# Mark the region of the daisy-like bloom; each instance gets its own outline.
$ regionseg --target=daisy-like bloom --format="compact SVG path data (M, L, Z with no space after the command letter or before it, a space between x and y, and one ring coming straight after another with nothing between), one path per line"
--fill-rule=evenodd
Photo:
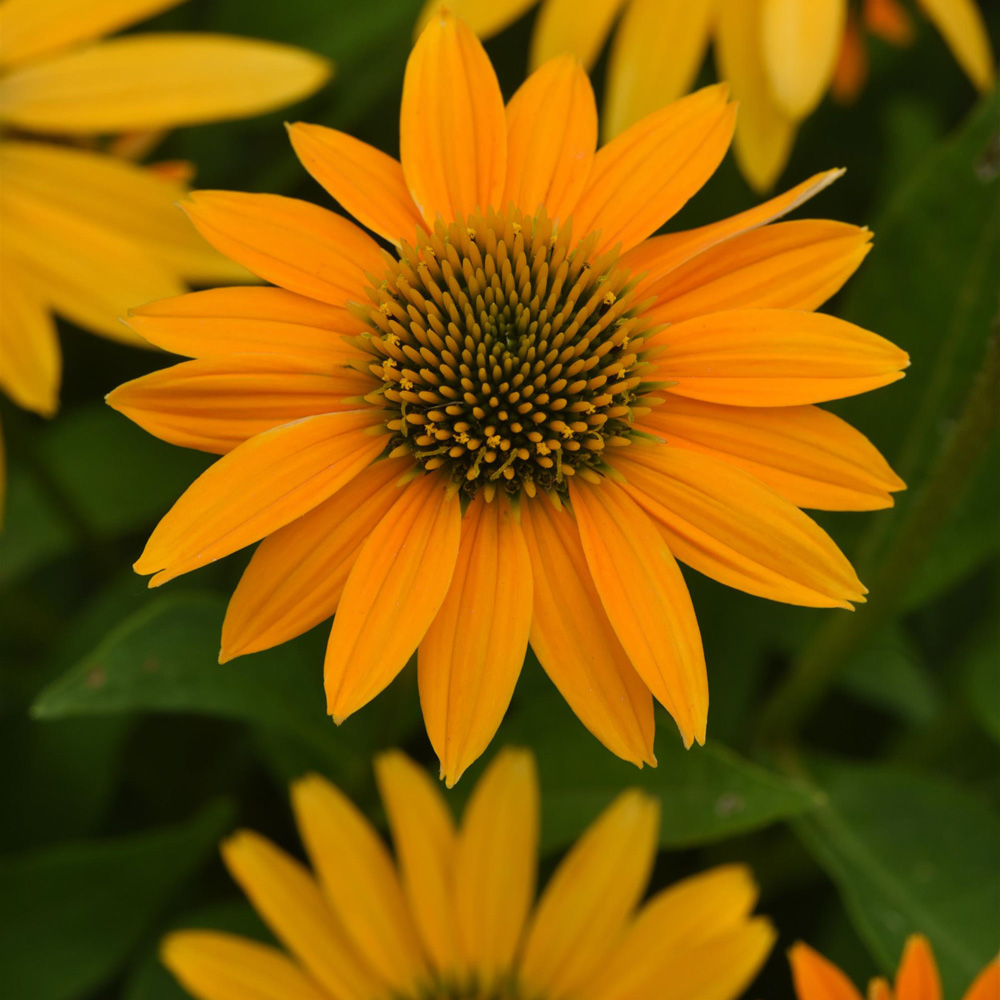
M613 137L651 112L688 91L701 68L709 41L713 39L719 79L728 80L741 107L734 151L745 178L758 190L770 190L786 165L799 124L816 108L833 83L836 96L850 100L863 84L867 64L862 28L898 46L912 37L912 23L900 0L542 0L533 35L530 59L533 68L565 52L577 56L590 69L613 30L602 121L605 138ZM964 71L979 91L989 91L994 79L994 61L988 33L976 0L914 0L940 32ZM537 4L539 0L448 0L450 5L483 39L498 32ZM433 16L441 0L428 0L421 22Z
M653 761L653 695L671 712L687 745L705 738L708 692L699 627L675 557L709 576L763 597L810 606L848 608L865 593L846 558L800 507L871 509L888 506L900 483L868 440L814 403L874 389L900 378L907 355L876 335L814 311L852 274L868 250L869 231L824 220L768 224L828 184L837 172L820 175L761 207L702 229L647 239L703 185L726 153L736 114L721 85L696 93L644 120L596 153L597 113L587 76L572 57L556 58L529 78L506 107L480 41L459 20L444 14L428 24L407 65L402 106L400 163L344 134L309 124L290 128L301 161L350 213L394 246L389 253L347 219L305 202L269 195L198 191L187 210L209 242L279 288L220 289L134 309L132 327L160 347L195 359L119 387L109 403L167 441L224 455L188 489L156 528L135 568L156 586L262 539L230 603L222 634L222 661L284 642L335 614L324 668L328 710L338 723L383 691L417 648L420 697L428 731L449 784L486 748L509 703L528 643L581 720L615 753L638 764Z
M294 784L291 797L298 827L315 875L268 840L252 832L239 832L222 846L226 866L287 953L233 935L193 930L171 934L160 949L164 961L187 991L200 1000L540 1000L733 1000L742 994L771 950L776 934L766 918L751 915L759 893L747 868L736 865L721 866L662 890L640 906L655 861L659 818L657 802L637 790L623 792L595 821L560 863L534 907L540 797L532 755L508 749L497 756L473 791L458 830L440 791L423 771L401 753L391 752L376 760L376 773L395 848L396 863L374 828L343 793L318 775Z
M242 279L246 273L210 248L189 226L175 204L187 191L169 169L146 169L114 153L151 144L159 132L176 126L249 116L283 106L313 93L329 76L329 63L309 52L273 43L209 34L134 34L102 42L101 37L177 5L183 0L0 0L0 297L4 303L0 332L0 388L22 407L49 417L57 408L61 363L53 311L90 331L124 342L142 343L118 318L131 305L184 292L186 281L208 284ZM108 135L124 136L120 142L104 142Z
M870 980L867 993L868 1000L944 1000L936 962L930 944L922 935L914 934L907 939L893 985L881 977ZM788 951L797 1000L863 1000L861 993L840 969L806 944L798 943ZM963 1000L1000 1000L1000 957L989 963L974 980L965 993Z

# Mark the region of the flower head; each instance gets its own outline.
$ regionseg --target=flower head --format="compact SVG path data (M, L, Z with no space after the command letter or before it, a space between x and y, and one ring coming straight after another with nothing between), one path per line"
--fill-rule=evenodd
M422 769L396 751L378 758L376 772L396 851L396 864L368 821L340 791L319 776L306 777L292 788L293 807L314 875L265 838L249 831L236 834L221 852L230 871L288 954L232 935L192 930L169 935L162 947L162 958L184 987L200 1000L229 1000L253 988L261 1000L443 1000L466 997L481 1000L644 1000L670 995L678 1000L735 1000L749 983L772 948L775 934L766 918L751 916L758 894L749 871L737 864L717 868L663 890L641 905L656 853L659 818L657 803L639 791L624 791L587 830L556 869L535 906L539 797L533 759L526 751L500 753L474 789L458 830L440 792Z
M0 290L5 316L0 328L0 386L17 404L48 417L57 409L61 362L53 311L94 332L123 342L142 343L119 319L129 306L183 292L187 280L203 283L238 280L246 273L207 246L188 226L175 204L187 192L176 171L145 168L128 159L153 145L163 130L181 125L249 116L283 106L310 94L326 80L331 69L324 59L302 50L274 43L209 34L133 34L101 42L102 37L179 4L183 0L4 0L0 5L0 202Z
M664 104L687 92L698 75L709 41L713 39L719 78L729 81L742 108L734 146L738 162L748 181L759 190L770 190L787 163L799 123L814 111L831 85L837 98L850 99L858 93L867 72L864 31L895 45L907 44L914 31L901 0L630 0L541 0L532 40L531 65L536 68L550 58L567 53L577 56L589 70L612 31L603 122L604 135L614 136ZM976 0L917 0L917 5L940 32L966 74L981 93L990 90L995 76L994 59L987 30ZM539 0L450 0L448 7L467 20L480 37L490 37L537 4ZM441 0L428 0L419 24L432 17L441 6Z
M311 125L291 126L292 142L305 165L341 204L394 248L389 253L347 219L305 202L266 195L198 191L187 210L209 242L279 288L219 289L133 310L131 326L155 344L195 359L118 388L109 403L163 439L224 455L179 500L155 530L136 566L155 586L262 539L228 607L221 659L274 646L333 616L325 670L328 711L339 723L382 691L417 648L420 695L427 728L449 784L487 747L511 698L528 643L580 718L615 753L638 764L653 762L653 696L671 712L687 745L704 740L709 696L699 630L675 556L707 575L760 596L817 607L850 607L865 590L831 539L797 507L870 509L887 506L901 484L868 441L815 403L876 388L900 378L907 355L873 333L812 311L838 289L868 252L869 231L833 222L772 222L830 183L838 172L821 175L758 208L701 229L649 239L710 177L727 149L736 116L722 86L705 89L647 118L597 152L594 96L580 64L566 57L547 62L504 106L492 67L473 33L446 14L429 23L408 62L402 106L401 163L339 132Z
M942 1000L943 993L936 963L930 944L922 935L915 934L908 937L893 986L880 977L870 981L867 995L870 1000ZM862 1000L861 994L841 970L807 945L800 942L792 947L789 952L796 996L800 1000ZM994 959L980 973L966 991L963 1000L996 1000L1000 995L1000 959Z

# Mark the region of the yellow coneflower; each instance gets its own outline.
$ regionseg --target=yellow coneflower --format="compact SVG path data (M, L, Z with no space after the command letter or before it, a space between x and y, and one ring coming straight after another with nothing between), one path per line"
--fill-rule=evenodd
M758 190L770 190L788 161L798 124L814 110L832 83L838 96L847 99L858 93L867 69L860 26L894 44L905 44L913 32L907 12L897 0L541 0L529 58L533 67L566 52L580 58L589 70L618 21L610 51L603 121L604 135L610 138L691 88L713 35L719 78L728 80L741 107L735 143L736 158L747 180ZM988 34L976 0L916 0L917 5L939 30L967 76L980 91L989 91L994 80L994 62ZM535 0L449 0L448 6L484 38L497 33L539 2ZM419 24L432 16L442 0L429 0Z
M815 403L866 391L899 379L908 357L888 342L851 324L812 312L840 287L868 252L869 231L825 220L768 224L829 184L839 172L824 173L756 209L701 229L647 239L708 180L728 148L736 115L723 86L710 87L656 113L596 152L597 118L590 82L575 59L557 57L528 79L506 108L483 46L461 21L445 14L430 22L410 57L402 96L401 163L342 133L309 124L291 127L292 141L305 166L350 213L395 247L390 254L344 217L302 201L260 194L197 192L187 211L210 243L277 287L205 291L133 310L132 328L166 350L195 358L116 389L108 403L163 439L224 456L190 487L156 528L135 568L156 586L263 539L233 596L223 629L221 660L283 643L335 614L325 667L328 710L338 723L383 691L417 649L420 696L427 729L449 784L486 748L509 703L528 643L578 716L613 752L634 763L653 762L653 696L671 712L687 745L705 738L708 692L699 627L675 557L701 572L753 594L807 606L848 608L866 592L845 557L799 506L856 510L886 507L902 484L867 439Z
M623 792L589 828L561 862L534 907L539 823L539 795L533 759L526 751L499 753L472 793L458 830L443 797L425 772L398 751L377 759L376 772L395 847L396 864L376 831L346 796L323 778L311 775L292 787L292 801L299 830L315 875L264 837L252 832L238 832L221 849L227 867L287 953L229 934L195 930L176 932L163 941L162 958L184 988L199 1000L462 1000L661 1000L735 1000L749 984L772 948L775 934L767 918L751 915L759 894L748 869L731 864L689 878L655 895L640 907L656 854L659 815L656 801L636 790Z
M4 312L0 324L0 388L18 405L48 417L56 410L62 364L52 311L93 332L125 342L142 342L118 320L129 306L183 292L186 280L208 284L239 279L244 272L214 251L194 233L174 204L187 191L169 170L147 169L116 155L99 137L124 133L129 147L142 148L144 137L174 126L247 116L286 105L315 91L330 74L328 62L308 52L274 43L207 34L137 34L101 42L101 37L179 4L183 0L1 0L0 11L0 289Z
M935 958L928 942L922 935L914 934L907 939L893 986L880 976L869 983L867 994L868 1000L942 1000L943 993ZM797 1000L863 1000L861 993L840 969L806 944L799 943L790 948L789 955ZM995 959L987 965L968 988L962 1000L998 1000L1000 996L1000 959Z

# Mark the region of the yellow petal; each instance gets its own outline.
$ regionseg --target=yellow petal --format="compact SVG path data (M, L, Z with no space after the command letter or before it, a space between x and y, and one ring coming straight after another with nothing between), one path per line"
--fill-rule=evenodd
M641 443L614 457L614 464L627 478L626 492L659 524L671 552L686 565L724 584L772 600L812 607L851 607L850 601L863 601L864 590L850 564L829 536L809 517L751 475L727 463L693 451Z
M402 490L398 499L367 538L347 579L328 643L325 667L326 708L338 724L381 692L399 672L416 649L445 599L458 555L461 527L461 512L458 498L446 496L447 481L439 475L421 474Z
M676 562L652 521L619 485L607 479L598 486L571 484L570 494L587 563L609 620L638 674L676 721L686 747L695 741L704 744L708 710L708 687L701 638L689 593Z
M371 433L378 414L369 410L327 414L306 418L255 436L218 460L193 483L158 524L134 568L141 574L158 572L151 582L153 587L247 546L309 511L346 484L377 456L385 445L384 435Z
M61 368L61 352L54 321L41 296L16 262L4 254L0 261L0 297L3 305L0 311L0 388L18 405L44 416L51 416L57 410Z
M644 289L644 293L658 296L653 321L673 323L708 313L737 308L774 308L813 311L835 294L856 270L871 248L871 232L867 229L833 221L807 220L774 224L738 236L709 249Z
M894 984L894 993L897 1000L942 1000L942 987L936 962L930 945L926 938L918 934L913 934L907 939Z
M379 789L392 833L404 890L422 942L437 972L443 977L453 976L460 971L462 961L454 903L453 863L457 846L457 834L447 803L438 788L425 771L399 751L391 751L376 757L375 766Z
M798 1000L862 1000L861 995L847 976L836 966L806 944L798 942L789 949L788 956L791 967L794 986Z
M277 288L252 287L213 289L162 300L130 310L128 325L145 340L167 351L194 358L234 354L285 354L302 360L322 363L359 356L343 342L341 334L356 334L367 328L344 308L330 305Z
M847 9L847 0L764 0L762 11L762 47L765 70L772 94L779 108L793 120L800 120L812 112L818 105L831 82L844 33Z
M521 505L521 522L532 565L534 608L529 641L544 669L583 724L614 754L641 767L645 762L655 766L653 705L649 690L636 673L607 618L588 570L576 526L568 510L555 511L546 500L539 499Z
M409 57L404 82L400 122L400 147L402 168L413 199L426 221L432 223L439 214L448 223L477 209L498 208L506 170L506 129L502 96L494 70L480 42L464 23L442 9L427 24Z
M417 226L423 223L404 180L402 168L398 161L370 145L342 132L317 125L297 123L289 126L289 135L297 156L313 177L352 215L365 226L393 243L414 240Z
M258 913L278 939L301 963L334 1000L362 1000L375 995L379 985L373 974L362 965L315 881L301 864L265 838L251 831L241 831L223 844L222 853L225 864Z
M0 82L0 119L34 132L84 134L163 128L250 116L285 106L314 92L328 79L332 68L325 59L301 49L270 42L217 35L157 33L122 37L14 70Z
M507 105L507 173L501 204L504 211L511 202L525 214L534 215L542 205L551 221L564 220L570 216L588 180L597 143L597 110L591 85L579 62L568 56L551 60L531 75Z
M294 292L338 306L365 301L366 272L381 273L384 263L379 246L358 227L346 219L311 203L276 195L218 191L199 191L183 206L200 233L219 251L261 277Z
M987 27L975 0L917 0L918 5L941 33L956 59L974 85L983 93L988 93L996 78L994 56Z
M471 793L462 821L454 870L456 911L464 955L482 990L488 994L510 972L534 895L539 831L539 786L533 758L528 751L507 749L497 754Z
M625 252L640 243L672 217L709 179L723 158L731 140L736 119L736 106L727 102L727 85L714 85L690 95L645 118L597 151L589 181L573 213L574 233L580 238L597 229L602 233L597 252L620 244Z
M223 626L220 662L271 647L298 636L333 615L360 548L398 496L396 484L412 465L405 459L376 460L325 502L265 538L259 545L232 595Z
M5 178L0 190L0 202L5 250L19 261L48 305L80 326L114 339L130 343L141 343L140 339L118 320L130 306L182 292L184 288L178 275L155 258L148 248L124 237L110 227L64 208Z
M1000 957L990 962L978 975L964 995L963 1000L995 1000L1000 994Z
M429 21L445 6L454 15L464 21L477 36L485 39L500 32L538 2L538 0L490 0L486 3L481 0L449 0L446 4L439 0L427 0L419 16L416 27L416 35L420 33Z
M641 427L677 447L688 448L744 469L798 507L828 510L875 510L893 505L891 493L906 487L868 439L840 418L815 406L750 408L725 406L666 394L663 403L637 421Z
M576 996L605 964L625 924L645 891L656 855L659 814L658 801L635 789L622 793L585 832L554 872L539 902L529 928L519 978L533 996Z
M817 174L786 192L754 208L709 225L691 230L657 236L645 241L622 256L621 263L637 276L646 271L646 276L640 280L640 289L644 289L703 252L739 235L769 224L797 208L838 179L845 172L841 169Z
M592 68L602 48L616 16L626 0L589 0L585 4L574 0L544 0L535 23L530 55L530 66L535 69L556 56L571 55L579 59L588 71Z
M427 975L415 929L409 914L393 861L378 834L360 810L336 787L318 775L309 775L292 786L292 801L298 827L314 870L324 893L360 960L371 966L386 983L401 991Z
M705 999L736 1000L771 947L773 932L762 934L766 926L753 925L749 919L759 893L750 871L742 865L724 865L687 878L658 893L641 908L609 960L582 993L583 1000L628 1000L638 997L653 1000L668 983L672 997L676 985L679 995L701 1000L703 994L697 990L682 990L683 979L671 977L686 967L697 975L697 961L703 960ZM727 967L727 961L743 953L743 967ZM727 941L737 946L735 954L718 954Z
M97 38L136 23L179 4L184 0L103 0L99 4L88 0L6 0L0 7L0 62L5 68L14 63L53 53L71 45Z
M163 369L119 386L106 397L108 404L157 437L174 444L223 455L252 436L304 417L357 408L357 398L371 389L371 380L354 369L304 361L293 356L256 354L192 360Z
M501 495L488 504L480 494L469 503L462 525L460 549L448 594L421 643L418 655L418 675L421 705L428 735L440 761L442 777L451 788L466 769L489 745L509 704L526 652L532 612L531 565L522 532L506 497Z
M275 949L257 942L230 934L212 931L182 931L169 934L160 946L160 958L186 992L201 1000L328 1000L329 996L291 960Z
M14 185L32 197L137 243L169 269L184 278L208 282L249 280L247 272L212 249L191 225L176 203L188 193L181 183L169 181L131 162L91 151L30 142L12 141L0 144L0 172L6 185Z
M779 178L789 158L796 131L795 122L774 102L764 68L762 49L762 7L765 0L721 0L715 47L719 78L730 81L734 100L739 102L739 123L735 134L734 150L737 162L748 183L757 191L768 191Z
M604 136L613 137L651 113L689 91L703 61L716 13L716 0L703 0L693 3L683 0L630 0L615 32L610 51L602 127Z
M908 355L880 336L825 314L786 310L749 309L721 312L675 324L660 335L670 346L656 361L659 371L677 383L668 391L696 399L741 406L783 406L820 402L863 393L898 380L909 363Z

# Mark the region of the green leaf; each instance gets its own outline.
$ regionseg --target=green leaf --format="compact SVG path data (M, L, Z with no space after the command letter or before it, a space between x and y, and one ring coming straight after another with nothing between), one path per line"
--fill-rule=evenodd
M220 665L216 658L226 602L216 595L189 593L158 596L110 632L96 648L42 692L32 708L34 716L43 719L137 711L188 712L232 718L288 736L309 752L308 759L348 786L368 779L370 754L379 747L401 739L413 728L415 706L404 704L391 691L367 710L368 719L353 720L338 729L326 714L322 674L323 657L312 637Z
M941 969L946 996L957 998L997 950L996 914L1000 912L1000 882L995 878L997 849L1000 844L1000 815L980 798L955 784L900 769L819 761L809 769L826 798L821 806L793 824L801 839L836 884L857 930L887 973L895 968L907 936L918 931L930 939Z
M965 677L965 692L968 704L986 731L1000 744L1000 612L994 599L986 614L983 626L973 638L968 656Z
M155 923L157 917L214 850L231 819L228 808L213 808L189 823L135 836L67 845L10 856L0 863L0 996L38 1000L70 1000L85 996L112 977Z
M684 751L670 719L659 713L658 767L640 769L615 757L581 726L559 695L535 696L503 730L507 742L522 742L532 747L537 756L543 794L542 846L546 850L564 849L624 788L640 787L661 801L660 845L673 848L702 844L757 830L779 821L806 813L816 805L807 787L777 775L741 757L715 741Z

